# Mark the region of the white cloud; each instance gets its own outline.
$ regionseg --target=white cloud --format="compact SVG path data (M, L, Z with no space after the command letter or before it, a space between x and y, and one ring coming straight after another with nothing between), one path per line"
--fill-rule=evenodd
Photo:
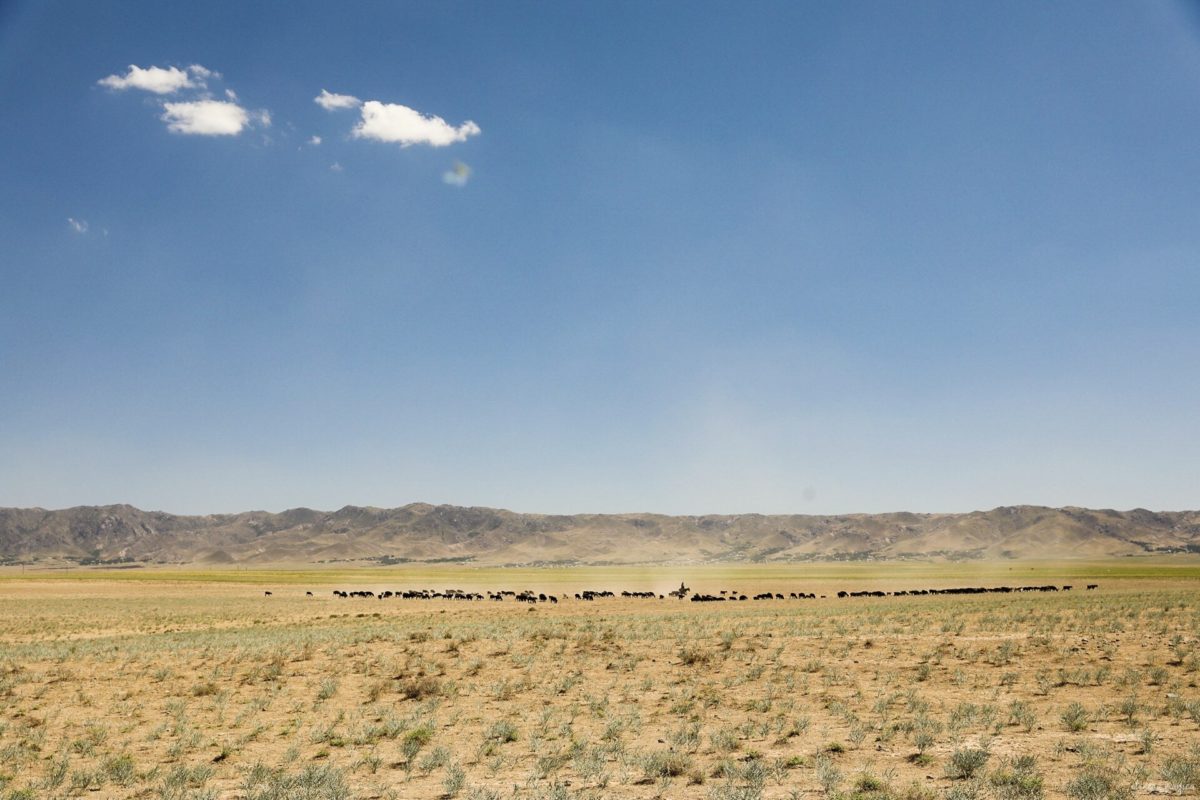
M405 147L417 144L426 144L439 147L462 141L481 132L479 126L470 120L457 127L452 126L439 117L431 115L424 115L412 108L398 104L387 104L377 101L365 101L361 107L362 118L353 130L353 137L400 144Z
M215 100L206 82L210 79L218 80L222 77L220 73L198 64L193 64L184 69L172 66L165 68L153 66L144 69L131 64L126 75L110 75L97 83L116 90L135 88L161 95L183 93L183 98L176 102L162 102L161 119L172 133L208 136L235 136L252 126L266 128L272 125L271 113L265 109L248 110L240 105L238 95L231 89L223 89L224 100Z
M205 87L204 79L216 74L200 65L193 65L186 70L175 67L160 68L154 65L144 69L131 64L126 75L120 76L115 74L99 80L98 84L119 91L134 88L158 94L171 94L183 89Z
M338 162L334 162L334 163L330 165L330 170L339 173L343 171L343 167Z
M444 183L458 187L463 187L468 183L471 175L471 167L460 161L456 161L451 170L446 171L442 177Z
M86 220L77 220L68 216L67 221L71 229L77 234L87 234L89 227Z
M313 101L328 111L358 107L362 103L358 98L350 95L346 95L331 93L324 89L322 89L320 94Z
M250 123L250 115L246 110L234 103L211 100L201 100L192 102L164 103L164 112L161 118L171 132L192 135L218 136L223 135L239 135Z
M308 141L309 144L313 146L319 146L322 142L322 138L318 135L312 135Z

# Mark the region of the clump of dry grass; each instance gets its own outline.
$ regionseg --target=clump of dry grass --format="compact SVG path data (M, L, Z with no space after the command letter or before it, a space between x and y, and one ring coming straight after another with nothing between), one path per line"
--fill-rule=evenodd
M402 698L413 700L423 700L440 696L443 691L443 685L439 680L431 676L414 676L402 679L398 682L397 689Z

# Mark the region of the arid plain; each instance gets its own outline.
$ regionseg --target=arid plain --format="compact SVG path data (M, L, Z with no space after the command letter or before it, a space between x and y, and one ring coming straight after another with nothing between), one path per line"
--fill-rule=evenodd
M1119 798L1151 794L1196 793L1200 770L1200 561L1184 557L1056 563L763 565L536 569L435 567L352 570L4 570L0 587L0 797L333 798L938 798ZM482 593L530 590L559 598L559 602L336 597L334 591L448 590ZM1072 591L837 598L838 591L1071 584ZM658 597L682 581L695 593L782 594L783 599L703 603ZM573 596L590 588L617 594L587 602ZM653 591L655 598L621 598L621 591Z

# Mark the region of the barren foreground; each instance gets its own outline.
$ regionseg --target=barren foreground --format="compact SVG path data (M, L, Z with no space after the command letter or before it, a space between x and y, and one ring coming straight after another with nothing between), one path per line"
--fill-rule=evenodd
M99 578L0 577L0 797L353 798L760 798L1096 798L1195 791L1200 778L1200 586L1192 572L1124 577L1096 569L1098 590L1084 591L1085 573L1053 582L1045 568L1023 578L900 575L883 568L765 570L677 569L669 575L592 570L317 573L260 573L241 582L167 573ZM331 590L449 588L483 592L504 588L567 595L560 603L339 598ZM573 599L583 589L666 591L682 578L697 592L813 592L827 599L697 603L667 599ZM836 591L1023 583L1074 583L1073 592L837 599Z

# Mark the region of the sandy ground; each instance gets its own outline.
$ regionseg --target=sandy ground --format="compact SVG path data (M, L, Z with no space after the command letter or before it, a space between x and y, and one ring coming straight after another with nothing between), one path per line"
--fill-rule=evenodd
M867 573L856 567L802 574L774 570L597 570L449 571L434 574L256 573L245 583L164 572L151 576L0 575L0 796L8 797L594 797L679 798L1120 796L1187 791L1200 779L1200 583L1168 573L1129 578L1095 567L1099 590L1083 591L1086 575L1072 567L1059 582L1043 564L1025 573ZM702 603L615 597L583 603L572 596L585 588L665 591L681 576L696 591L811 591L827 599ZM416 588L527 589L565 596L559 603L335 598L331 590ZM1072 593L836 599L837 590L918 588L927 585L1074 584Z

